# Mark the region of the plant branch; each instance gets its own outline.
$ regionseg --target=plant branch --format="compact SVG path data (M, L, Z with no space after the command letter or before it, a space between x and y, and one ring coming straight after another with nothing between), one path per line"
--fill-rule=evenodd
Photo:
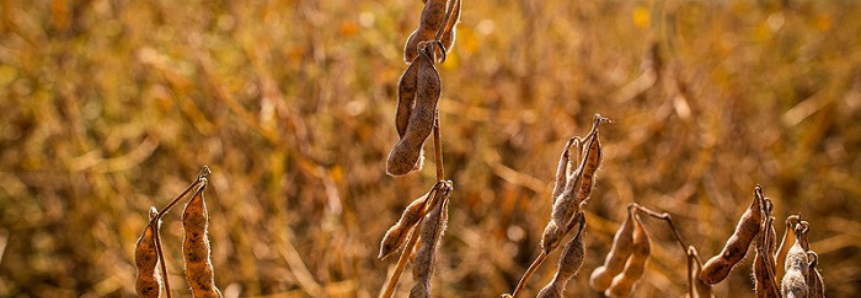
M433 130L434 146L434 155L436 171L437 181L443 181L445 178L443 161L440 129L439 118L439 110L437 109L435 117L435 121Z
M672 217L667 212L659 213L649 209L645 207L635 203L631 203L628 208L633 208L645 214L658 219L666 221L670 228L673 233L674 237L676 241L679 245L682 250L686 252L688 247L682 238L680 233L672 220Z
M512 298L517 298L525 287L529 280L534 274L541 265L546 259L547 255L542 249L540 253L533 262L524 274L512 294Z

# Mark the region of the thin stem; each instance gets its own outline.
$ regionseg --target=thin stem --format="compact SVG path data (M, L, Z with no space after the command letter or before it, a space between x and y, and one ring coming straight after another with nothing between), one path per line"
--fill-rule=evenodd
M693 266L697 266L698 270L701 271L702 269L702 263L700 258L694 246L688 246L687 252L688 258L688 279L690 295L690 298L694 298L695 283L694 279L699 279L699 276L694 276L693 271ZM702 298L708 298L706 297L699 297Z
M439 112L437 109L435 117L435 121L433 130L434 144L434 153L436 172L437 180L442 182L445 178L443 161L441 140L439 118Z
M687 266L687 271L688 289L690 298L694 298L695 297L694 292L693 269L693 261L694 263L693 257L690 250L689 249L687 253L688 257Z
M677 228L672 220L671 216L667 212L659 213L642 206L635 203L632 203L633 208L650 216L667 222L669 226L672 231L676 241L680 246L683 251L687 251L687 246L683 240Z
M159 257L161 274L164 280L164 286L167 298L172 298L172 294L170 289L169 278L166 267L165 261L161 244L160 234L159 229L160 228L157 224L154 228L154 233L157 255Z
M204 166L200 171L198 175L196 180L189 185L186 189L159 212L157 216L152 219L151 218L151 222L160 220L169 210L173 207L184 197L196 186L202 181L207 178L211 171L208 166Z
M512 294L512 298L517 298L522 291L525 287L529 280L534 274L543 262L546 260L547 254L542 250L540 253L527 270L524 275L519 282L517 286Z

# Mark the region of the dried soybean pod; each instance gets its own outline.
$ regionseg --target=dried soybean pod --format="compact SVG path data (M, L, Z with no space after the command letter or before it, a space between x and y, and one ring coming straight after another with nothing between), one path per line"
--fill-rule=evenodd
M207 178L202 178L200 186L186 206L182 218L185 235L183 241L183 254L186 265L186 278L191 288L193 297L196 298L218 298L223 297L214 283L214 272L211 260L211 249L208 234L208 214L203 193L207 185Z
M599 138L598 126L603 122L609 120L597 114L594 117L594 121L592 129L590 133L591 137L584 145L586 151L581 166L578 170L581 174L578 185L577 195L578 203L586 202L591 194L594 184L595 175L602 161L603 154Z
M633 241L634 221L632 218L632 210L629 205L626 219L617 231L614 237L613 243L608 253L602 266L597 267L592 273L590 279L590 286L595 290L600 292L605 290L611 285L613 277L622 271L626 261L633 251Z
M801 245L801 227L796 226L796 242L789 250L786 257L785 268L785 272L781 284L781 291L784 298L807 298L809 290L806 282L806 278L809 268L808 255Z
M456 33L456 25L460 22L460 18L461 10L462 0L452 0L452 14L445 25L442 37L440 39L446 51L450 51L455 41Z
M774 217L770 217L765 221L763 229L758 236L757 234L755 256L753 266L753 272L755 283L755 292L759 298L775 298L779 297L779 290L774 282L776 279L772 274L776 271L774 270L775 264L773 254L774 246L776 241L775 234L773 227Z
M809 267L807 279L807 283L809 290L809 298L825 298L825 291L824 282L822 277L817 268L818 264L818 254L812 251L808 251Z
M422 168L419 162L423 151L423 145L432 131L437 111L437 106L441 93L441 83L439 75L431 59L430 54L435 44L431 43L423 43L419 45L422 49L420 58L416 63L421 63L418 76L416 103L409 120L405 134L394 147L390 153L387 162L387 171L389 175L396 176L404 175L413 170Z
M777 263L775 275L778 281L781 280L785 273L785 269L783 265L785 262L788 251L790 247L787 243L787 239L795 239L795 228L796 224L800 221L800 217L797 215L790 215L786 220L785 225L785 229L780 245L775 253L776 265Z
M411 63L402 75L398 83L398 103L395 117L397 130L400 138L402 138L406 132L408 124L415 102L418 80L418 76L421 63Z
M420 239L421 245L414 262L413 273L415 283L410 292L410 298L427 298L431 296L431 287L430 280L433 273L435 260L435 255L447 224L448 216L448 204L450 195L452 190L450 184L446 184L439 190L441 195L434 203L433 209L427 214L426 219L422 226Z
M567 226L573 217L579 210L579 206L585 203L591 193L595 175L602 158L602 152L598 132L598 126L600 123L609 120L596 114L592 129L584 140L584 153L582 160L573 177L569 177L565 190L561 193L555 201L551 213L551 221L547 224L542 237L542 246L546 254L547 253L558 246L558 242L564 235L567 231L559 228Z
M606 296L615 298L622 297L627 297L631 294L635 284L639 281L643 274L651 252L651 245L649 236L642 222L638 216L634 214L633 252L628 259L622 272L614 277L610 287L604 292Z
M713 285L724 280L735 265L745 256L750 245L760 230L762 219L762 201L760 197L754 195L754 199L749 207L741 217L734 233L728 240L721 253L713 257L704 265L700 276L703 281L708 284ZM761 189L758 185L756 189Z
M155 230L161 224L152 221L158 213L155 207L151 207L149 215L150 221L144 230L136 245L135 254L135 261L138 272L136 280L136 290L139 298L158 298L160 294L162 283L161 274L156 270L159 261L155 237Z
M435 193L436 187L433 188L433 189L423 196L416 199L408 206L404 210L400 218L386 233L382 240L378 258L382 259L388 256L402 246L409 232L418 222L424 213L425 206L429 198Z
M575 219L579 226L577 234L564 248L561 254L556 273L552 281L541 290L536 298L548 298L563 297L563 293L566 285L579 271L583 264L585 255L584 230L586 221L584 212L580 211Z
M437 33L443 25L447 4L447 0L428 0L425 5L420 18L420 23L416 30L412 32L407 41L404 48L404 62L409 63L419 56L419 43L435 39Z
M579 139L575 137L567 141L559 159L556 175L556 179L552 195L552 201L554 204L556 200L566 187L568 179L569 160L579 160ZM573 158L571 158L571 148L572 146L576 148Z

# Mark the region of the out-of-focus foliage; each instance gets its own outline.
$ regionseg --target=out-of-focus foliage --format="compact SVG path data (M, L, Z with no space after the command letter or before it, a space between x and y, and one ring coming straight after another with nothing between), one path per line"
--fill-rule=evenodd
M397 137L393 123L396 82L404 68L400 49L417 22L422 1L165 1L94 0L10 1L0 3L0 258L0 297L132 297L134 290L133 248L152 205L160 208L192 181L202 164L213 168L208 192L216 281L227 298L279 294L271 297L375 297L394 260L375 260L379 240L407 203L428 190L434 181L431 160L424 172L396 179L384 175L384 159ZM588 211L587 258L581 274L568 285L569 296L600 297L587 286L588 273L604 259L615 227L624 219L624 205L632 201L673 214L685 238L706 258L718 252L759 182L774 201L780 235L784 217L799 212L812 224L811 247L818 252L829 297L853 297L861 294L861 221L861 17L861 7L854 1L671 1L466 0L456 45L441 70L444 88L440 105L447 176L455 182L449 227L441 248L434 285L435 297L494 297L511 290L538 250L539 237L550 212L549 195L559 151L569 136L586 132L596 111L616 121L602 128L606 156ZM685 260L663 223L646 219L655 241L654 255L633 297L679 297L684 293ZM187 295L182 273L179 212L174 210L163 225L171 281L179 298ZM715 289L718 297L753 297L749 258ZM529 284L532 295L551 277L555 255Z

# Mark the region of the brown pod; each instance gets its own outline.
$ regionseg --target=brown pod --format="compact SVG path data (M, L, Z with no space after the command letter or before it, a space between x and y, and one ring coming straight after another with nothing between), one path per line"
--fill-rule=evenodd
M773 227L774 217L770 217L766 221L763 229L764 233L761 232L756 238L755 248L755 255L753 263L753 272L755 284L755 292L758 298L775 298L779 297L779 290L773 282L777 279L771 275L774 273L775 263L773 252L776 240L776 234Z
M427 298L431 296L431 289L430 280L434 270L435 255L438 248L447 225L449 196L452 190L450 186L444 186L445 188L439 190L440 196L434 203L433 209L429 211L426 217L426 221L422 224L421 235L421 244L414 261L413 272L415 283L410 292L410 298Z
M161 276L157 270L157 266L159 262L158 253L155 236L157 227L161 223L157 223L152 220L158 213L155 207L151 207L149 216L150 222L145 228L141 236L137 242L135 252L135 263L138 271L135 286L139 298L158 298L160 294L162 283Z
M449 53L455 41L456 33L456 25L460 22L460 18L461 10L462 0L452 0L452 14L448 20L444 29L442 37L440 39L446 51Z
M807 284L807 278L809 267L808 255L801 244L801 233L798 227L796 229L796 241L787 254L785 264L785 274L782 279L781 286L781 291L784 298L808 298L809 290Z
M590 286L595 290L600 292L605 290L611 285L613 277L618 274L623 270L626 261L633 251L633 241L634 221L632 218L632 213L630 208L628 208L627 216L625 220L617 231L614 237L613 243L608 253L602 266L597 267L592 273L590 277Z
M575 137L568 140L565 145L562 152L557 166L556 179L553 190L551 195L553 204L555 204L558 196L560 196L565 189L568 182L569 168L570 160L579 161L579 139ZM571 147L578 149L574 151L572 157Z
M207 183L207 179L203 178L200 186L186 206L183 213L182 220L185 233L183 241L183 254L186 266L186 278L191 288L193 298L218 298L222 297L221 293L214 283L214 272L211 257L211 249L208 234L208 213L203 193Z
M807 283L809 290L809 298L825 298L825 290L824 281L820 273L817 268L818 264L818 254L812 251L808 251L809 267L807 279Z
M613 298L627 297L630 296L636 283L639 281L643 274L651 252L651 243L647 232L638 216L634 215L633 251L631 255L628 259L622 272L614 277L610 287L604 292L606 296Z
M400 78L398 85L398 103L395 117L396 123L396 127L399 137L403 138L406 132L409 120L414 107L418 81L418 76L421 63L413 63L407 67L407 68Z
M434 40L438 31L442 28L447 6L447 0L428 0L425 5L421 15L420 23L416 30L412 32L407 41L404 48L404 63L410 63L418 57L419 45L421 42Z
M580 207L590 196L593 186L595 174L600 165L602 158L602 152L598 132L598 126L607 119L596 114L592 129L587 137L583 140L585 153L579 166L573 176L569 177L565 189L558 197L555 201L551 214L551 220L546 227L542 239L542 246L546 254L554 249L559 245L558 241L564 236L567 231L558 227L566 227L575 214L579 211Z
M762 219L762 203L761 198L755 196L747 211L743 214L738 222L735 232L728 240L721 253L708 260L703 267L700 277L707 284L713 285L722 281L726 278L733 267L745 256L750 245L759 232Z
M417 61L420 65L418 76L417 91L415 106L412 112L404 135L390 152L387 163L387 171L389 175L396 176L404 175L415 169L422 168L419 162L423 151L422 149L433 128L437 114L437 106L441 93L441 83L439 75L431 60L429 54L434 46L432 43L422 43L422 55Z
M591 138L587 138L585 145L585 150L586 150L581 167L577 170L582 174L578 184L577 197L579 203L587 201L593 189L595 175L602 161L603 155L599 137L598 125L606 119L596 114L591 133Z
M386 233L381 243L380 251L378 257L381 259L386 257L402 246L411 229L415 226L424 214L424 209L428 199L434 194L436 187L426 194L416 199L408 206L404 210L400 218Z
M548 298L563 297L563 293L567 284L579 271L583 264L585 253L584 230L586 221L584 212L580 211L574 221L578 223L578 231L575 237L564 247L559 260L556 273L552 281L543 288L536 297L538 298Z

